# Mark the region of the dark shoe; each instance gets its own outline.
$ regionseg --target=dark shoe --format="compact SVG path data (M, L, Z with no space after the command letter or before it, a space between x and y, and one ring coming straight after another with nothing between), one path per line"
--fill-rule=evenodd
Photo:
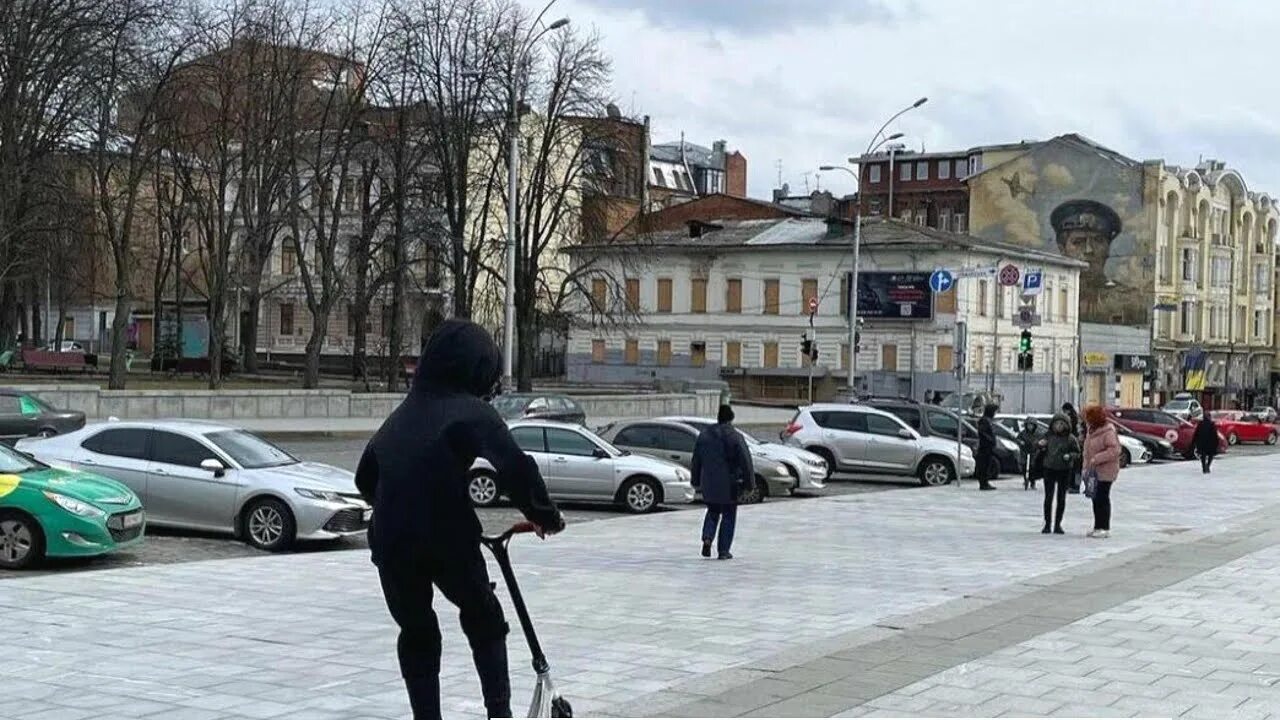
M734 557L730 552L725 552L718 555L718 560L730 560Z
M711 554L711 543L707 541L703 541L701 549L701 556L705 558L710 558Z
M989 484L981 485L979 489L982 491L993 491L997 489L995 486Z
M1050 526L1047 523L1042 529L1041 533L1044 534L1050 534L1051 530Z
M1059 525L1054 528L1053 532L1054 534L1058 534L1060 535L1065 534L1063 528Z

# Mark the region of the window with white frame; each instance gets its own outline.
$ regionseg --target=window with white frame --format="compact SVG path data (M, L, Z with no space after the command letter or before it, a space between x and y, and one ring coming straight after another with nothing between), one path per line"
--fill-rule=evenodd
M1211 264L1211 276L1210 281L1213 287L1226 287L1231 281L1230 275L1231 267L1230 257L1213 257Z
M951 162L946 160L938 162L938 179L950 179L951 175Z
M869 182L872 184L877 184L881 182L881 166L878 164L872 164L869 169Z
M1196 282L1198 275L1197 251L1193 248L1182 248L1181 273L1181 277L1184 282Z
M1254 291L1257 293L1268 293L1270 290L1271 278L1271 274L1269 265L1265 263L1256 263L1254 266Z
M1183 335L1191 335L1194 331L1194 321L1195 303L1191 301L1185 301L1181 303L1180 310L1179 332Z
M1254 314L1253 335L1255 339L1262 339L1267 337L1267 310L1255 310Z
M912 178L912 165L909 163L902 163L900 166L900 180L905 181L910 181Z
M929 162L924 161L922 162L917 162L915 166L915 174L916 180L929 180Z
M962 212L956 212L953 217L952 221L953 225L953 232L960 233L967 233L968 228L966 214Z
M975 155L968 158L968 175L973 175L981 170L981 156Z
M943 208L939 210L938 219L938 229L945 231L949 231L951 228L951 212L950 208Z

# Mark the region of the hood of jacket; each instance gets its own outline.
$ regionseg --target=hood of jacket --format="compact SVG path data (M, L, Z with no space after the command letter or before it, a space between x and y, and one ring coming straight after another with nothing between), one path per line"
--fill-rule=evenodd
M474 322L451 318L438 326L426 343L416 365L412 388L416 393L430 390L463 393L483 398L492 390L501 373L501 357L498 347L488 332Z
M1072 420L1068 414L1061 412L1059 412L1054 414L1049 423L1049 434L1053 435L1057 434L1053 430L1053 425L1060 420L1065 423L1067 429L1066 434L1071 435L1074 428Z

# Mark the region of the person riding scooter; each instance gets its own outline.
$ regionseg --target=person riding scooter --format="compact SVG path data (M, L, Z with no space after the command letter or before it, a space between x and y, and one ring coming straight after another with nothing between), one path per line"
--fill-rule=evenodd
M482 528L467 493L467 474L478 456L494 466L501 491L545 535L561 531L565 522L548 494L536 463L518 447L508 428L486 399L499 392L500 354L489 333L470 321L447 320L430 336L418 362L409 394L368 443L356 472L356 486L374 508L368 539L389 612L399 627L398 657L415 720L439 720L441 639L437 616L432 607L434 588L459 608L462 628L469 642L489 717L511 717L506 635L509 629L490 581L480 548Z

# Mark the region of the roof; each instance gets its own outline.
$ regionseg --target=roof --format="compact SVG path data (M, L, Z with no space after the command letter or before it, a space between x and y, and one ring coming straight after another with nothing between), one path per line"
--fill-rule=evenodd
M704 167L718 168L720 166L712 163L714 152L709 148L686 141L683 142L685 159L689 164ZM681 141L667 143L655 144L650 148L650 155L652 159L676 163L681 162Z
M235 430L243 430L243 428L214 421L183 419L150 419L128 420L108 419L105 423L94 424L98 426L121 427L146 427L150 428L159 427L163 429L182 431L199 434L204 434L212 431Z
M909 149L895 152L894 155L895 159L908 160L966 157L972 155L987 152L1022 149L1030 149L1039 145L1044 141L1032 140L1023 140L1018 142L998 144L980 145L964 149L948 151L922 152L916 152ZM866 161L874 161L887 160L889 156L888 152L882 149L865 157Z
M802 216L776 219L691 221L703 228L699 237L691 237L687 229L654 232L621 242L608 243L613 247L640 245L674 250L716 252L735 249L818 247L846 251L852 241L852 223L842 219ZM991 241L921 226L895 219L872 217L861 221L861 245L878 249L914 249L938 251L954 250L983 253L1005 258L1046 262L1062 266L1085 268L1088 264L1053 251L1036 249L1014 244ZM578 248L600 248L601 244L584 244L567 250L571 252ZM831 225L844 225L835 235L831 231Z
M1070 145L1082 150L1092 152L1101 158L1128 167L1140 167L1142 163L1104 146L1078 133L1070 133L1055 137L1045 142L1027 146L1028 153L1035 152L1050 145ZM1022 155L1006 160L1006 161L983 169L966 177L966 181L989 172L1018 160Z

